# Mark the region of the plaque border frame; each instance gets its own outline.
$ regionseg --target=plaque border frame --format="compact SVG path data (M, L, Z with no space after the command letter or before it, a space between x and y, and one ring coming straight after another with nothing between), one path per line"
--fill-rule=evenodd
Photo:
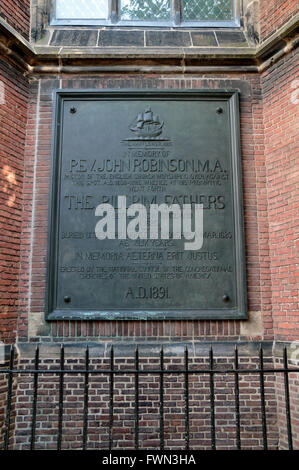
M167 90L149 89L76 89L54 89L53 94L53 104L51 150L51 165L48 215L48 234L46 272L45 307L45 321L70 320L208 320L248 320L246 277L246 263L242 182L242 170L240 136L239 90L227 89L210 90L204 89ZM232 193L233 194L235 247L236 271L235 279L237 284L236 289L236 308L209 309L135 309L110 309L102 310L55 309L57 273L51 259L56 259L57 253L57 223L59 218L58 197L59 185L58 181L61 146L62 113L64 102L76 99L87 100L91 98L105 100L133 100L137 99L141 101L154 100L184 100L192 98L198 101L203 99L228 101L229 107L229 118L231 141Z

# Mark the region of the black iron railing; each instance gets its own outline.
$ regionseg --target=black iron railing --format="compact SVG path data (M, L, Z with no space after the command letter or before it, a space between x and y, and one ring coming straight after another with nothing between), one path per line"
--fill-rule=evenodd
M12 425L11 421L13 388L13 377L22 374L33 374L33 380L31 419L30 449L35 450L37 415L37 403L40 374L59 375L58 423L57 432L57 450L61 450L62 446L64 407L64 382L65 374L84 375L82 450L87 448L89 409L89 380L92 375L104 374L109 377L109 405L108 436L108 449L113 450L113 436L115 380L116 375L134 374L134 446L136 450L140 448L139 410L140 376L145 375L159 376L159 430L160 450L164 450L165 445L164 428L165 423L164 414L164 379L166 375L176 374L182 374L184 378L184 412L185 428L184 437L186 450L190 449L189 392L189 376L194 375L209 375L210 426L211 449L216 450L215 393L214 381L217 374L232 374L234 378L234 391L235 411L234 416L236 449L241 450L240 400L239 379L242 374L255 374L259 376L261 421L264 451L268 449L268 441L265 390L265 375L270 374L282 374L284 381L285 410L288 446L289 450L293 450L289 381L289 373L299 373L299 368L289 368L286 347L283 353L283 367L273 368L265 368L263 349L260 347L258 368L240 368L239 359L238 347L235 348L233 368L217 370L212 347L209 353L208 368L190 369L189 364L188 349L184 350L184 368L171 370L165 367L163 348L160 352L159 368L146 370L140 368L139 352L137 347L135 354L135 369L116 369L113 346L110 351L109 368L90 368L89 347L85 351L85 369L65 369L65 360L64 347L62 344L60 352L60 367L56 369L40 369L39 347L36 348L34 363L34 368L14 369L15 357L15 347L11 346L9 368L0 370L1 374L7 375L7 395L6 414L3 444L4 450L8 450Z

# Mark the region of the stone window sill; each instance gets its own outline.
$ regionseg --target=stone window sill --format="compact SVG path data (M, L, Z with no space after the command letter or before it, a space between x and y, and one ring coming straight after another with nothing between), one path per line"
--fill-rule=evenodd
M127 28L107 27L103 28L77 27L68 27L54 28L50 27L43 31L43 35L35 44L36 46L77 47L93 47L108 48L113 47L130 48L191 48L197 47L212 48L244 48L253 47L249 43L244 33L241 29L234 29L220 28L207 30L207 29L183 29L149 28L144 29L136 28Z

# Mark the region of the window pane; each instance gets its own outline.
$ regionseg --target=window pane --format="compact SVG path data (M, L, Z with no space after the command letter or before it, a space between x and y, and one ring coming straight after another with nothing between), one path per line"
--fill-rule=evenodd
M149 20L153 21L166 20L170 20L170 0L121 0L121 20L142 20L144 21Z
M183 0L183 20L188 21L202 21L213 20L217 21L224 20L234 20L233 0Z
M108 0L56 0L56 19L103 19L108 17Z

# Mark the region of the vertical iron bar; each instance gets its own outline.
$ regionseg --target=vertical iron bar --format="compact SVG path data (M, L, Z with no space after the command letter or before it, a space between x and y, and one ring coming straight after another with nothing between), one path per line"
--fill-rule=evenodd
M89 373L88 375L89 367L89 349L87 345L85 353L85 367L86 371L85 375L84 392L84 400L83 421L83 439L82 450L86 450L87 441L88 419L88 404L89 398L88 400L89 382Z
M289 450L293 450L292 431L291 423L290 406L289 389L288 366L287 353L287 349L288 348L284 347L284 352L283 356L284 362L284 370L285 368L284 375L285 391L286 413L287 426L288 442Z
M7 397L6 418L5 425L4 446L4 450L8 450L9 444L10 421L11 409L12 390L13 378L13 372L12 372L14 364L14 345L11 345L10 354L10 358L9 367L10 371L8 375L8 382Z
M135 376L135 411L134 409L135 417L135 450L139 450L139 355L138 348L137 346L135 353L135 367L136 371Z
M188 349L186 346L185 353L185 449L189 451L189 385L188 364Z
M164 450L164 396L163 392L164 384L164 374L162 373L164 369L164 354L163 347L160 352L160 404L159 408L160 416L160 450Z
M236 431L236 436L237 450L241 450L240 425L240 411L239 390L239 371L238 373L239 364L238 349L236 345L235 350L235 409Z
M38 379L39 357L39 347L37 346L35 353L35 367L33 389L33 393L32 414L31 435L30 451L35 449L35 443L36 421L37 401Z
M109 450L111 450L113 445L113 414L114 402L113 398L114 380L114 372L113 374L114 366L114 351L113 346L111 346L110 355L110 371L111 369L110 376L110 386L109 407Z
M58 427L57 446L57 450L60 451L61 450L62 434L63 412L63 398L64 376L64 347L65 346L61 345L60 358L60 367L59 388L59 400L58 421Z
M261 405L262 418L263 440L263 446L264 450L268 450L267 437L267 431L266 414L265 397L264 376L264 371L263 373L264 365L264 360L263 349L261 345L260 350L259 364L260 372L260 383Z
M212 450L216 450L215 435L215 414L214 393L214 371L213 373L214 365L213 350L211 346L209 358L210 360L210 396L211 412L210 417L211 415L211 442Z

